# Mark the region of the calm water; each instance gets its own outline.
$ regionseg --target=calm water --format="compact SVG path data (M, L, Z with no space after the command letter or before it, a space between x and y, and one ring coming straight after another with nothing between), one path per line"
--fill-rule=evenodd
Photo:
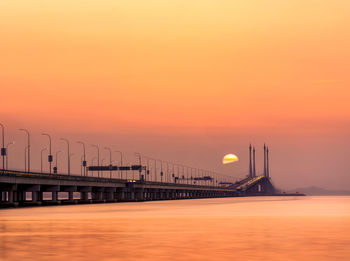
M248 198L235 198L129 203L49 207L0 210L0 260L177 260L319 260L350 260L350 197L252 197Z

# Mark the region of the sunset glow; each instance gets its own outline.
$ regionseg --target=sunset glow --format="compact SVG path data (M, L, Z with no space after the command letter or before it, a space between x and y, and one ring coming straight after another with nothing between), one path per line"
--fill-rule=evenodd
M0 40L1 120L13 129L23 126L38 132L49 130L53 133L92 135L103 142L110 136L121 138L115 141L125 148L138 136L137 146L151 154L169 155L182 161L188 159L183 152L154 149L146 145L157 136L156 146L165 140L189 148L189 154L213 159L208 167L214 169L224 149L231 150L234 143L239 153L246 153L246 146L253 138L260 146L268 141L280 156L286 153L283 158L304 153L308 155L309 171L294 165L288 178L292 179L295 173L319 171L324 172L320 180L336 171L342 178L346 176L344 158L337 158L336 162L326 162L327 167L319 167L317 146L324 148L327 158L334 158L333 151L339 151L339 155L345 155L350 127L350 80L349 76L350 60L350 2L341 0L331 1L211 1L164 1L154 0L128 1L124 0L74 1L15 0L0 2ZM211 151L213 155L199 156L197 151ZM242 171L248 167L246 158L239 167ZM273 167L278 174L283 167L277 163ZM221 144L228 144L226 148L216 148Z

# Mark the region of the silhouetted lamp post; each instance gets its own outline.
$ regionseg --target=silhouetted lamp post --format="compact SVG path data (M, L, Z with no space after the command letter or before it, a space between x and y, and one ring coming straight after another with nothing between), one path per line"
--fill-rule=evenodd
M162 183L164 173L163 172L163 164L162 160L159 160L161 164L161 172L160 173L161 181Z
M141 154L136 152L135 153L136 157L138 157L139 161L140 168L139 171L139 178L141 181L141 170L142 172L141 164L142 166Z
M9 146L15 144L15 142L13 141L11 142L9 142L6 146L6 168L8 171L8 150Z
M83 148L83 159L81 163L82 167L83 165L84 172L84 176L86 176L86 164L87 166L86 159L86 154L85 143L81 141L79 141L76 143L82 144Z
M50 166L49 169L50 167L49 172L51 175L52 171L52 163L53 159L52 152L52 146L51 137L50 135L46 133L42 133L43 136L47 136L49 139L49 150L48 161Z
M56 166L54 168L54 173L57 174L58 172L58 154L62 152L59 150L60 151L56 151L56 159L54 160L56 160L55 164Z
M67 139L63 138L62 138L59 140L65 141L67 145L67 159L68 171L68 175L70 175L70 150L69 141Z
M116 150L115 152L119 153L120 155L120 165L123 166L123 156L121 151ZM123 178L122 175L123 177L123 173L122 169L120 173L121 175L121 180Z
M28 130L26 129L25 129L22 128L18 130L23 131L27 134L27 148L28 152L27 150L28 155L27 159L28 163L28 167L27 171L30 172L30 134Z
M100 153L99 146L97 145L92 145L93 148L94 146L97 150L97 164L99 168L100 165ZM100 177L100 170L98 170L98 177Z
M5 169L5 162L6 150L5 146L4 142L5 144L4 126L1 122L0 125L2 129L2 143L1 154L3 162L3 169Z
M109 147L105 147L104 149L109 151L109 166L110 174L110 178L112 178L112 152L110 148Z
M43 173L43 152L47 150L48 149L44 148L41 150L41 173Z
M25 146L24 151L24 160L25 166L24 170L26 173L27 169L27 152L28 146Z

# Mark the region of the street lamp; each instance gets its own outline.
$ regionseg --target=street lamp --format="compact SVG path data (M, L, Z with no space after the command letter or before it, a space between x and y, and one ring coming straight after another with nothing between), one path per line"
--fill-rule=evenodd
M3 161L3 169L5 169L5 163L6 149L4 143L5 143L4 130L4 126L1 122L0 125L2 129L2 143L1 154Z
M172 164L172 175L170 176L174 179L171 179L171 181L175 181L175 164L174 163L170 163Z
M58 171L58 154L62 152L63 151L58 150L60 151L56 151L56 159L54 160L56 160L55 164L56 162L55 166L56 165L54 168L54 173L56 173L57 175Z
M160 177L162 183L163 177L162 179L163 175L163 164L162 160L157 160L160 161L161 165L161 168Z
M110 163L109 167L110 171L110 178L112 178L112 152L110 148L109 147L105 147L104 149L109 151L109 159Z
M99 146L97 145L92 145L93 148L94 146L97 150L97 164L99 168L100 165L100 153ZM100 170L98 170L98 177L100 177Z
M139 179L141 180L142 165L142 163L141 154L136 152L135 151L135 155L138 157L139 161L140 168L139 171Z
M86 176L86 164L87 166L86 161L86 154L85 143L81 141L79 141L76 143L82 144L83 148L83 161L81 162L84 169L84 176Z
M105 162L105 158L104 157L101 161L100 165L103 166L104 162ZM102 172L101 175L101 177L105 178L104 177L104 172Z
M50 135L46 133L42 133L43 136L47 136L49 139L49 150L48 161L50 165L50 169L49 172L51 175L52 171L52 163L53 159L52 152L51 147L52 149L51 144L52 144L51 141L51 137Z
M68 171L68 175L70 175L70 152L69 141L67 139L63 138L62 138L59 140L65 141L67 145L67 157Z
M13 141L11 142L9 142L6 146L6 153L7 151L6 156L6 168L8 171L8 148L11 144L12 145L16 143Z
M22 128L18 130L26 132L27 136L27 145L28 159L27 157L28 165L28 170L26 171L30 172L30 135L28 130L26 129L25 129Z
M27 172L27 152L28 146L25 146L24 153L24 160L25 166L24 171Z
M97 157L93 157L91 160L91 166L94 166L94 162L96 158L97 160ZM94 172L92 172L92 176L94 177Z
M47 150L48 149L44 148L41 150L41 173L43 173L43 161L42 163L43 159L42 161L43 156L43 152Z
M169 180L169 163L167 162L165 162L167 167L166 166L166 171L165 182L168 182Z
M116 150L115 152L119 153L120 155L120 165L123 166L123 156L121 151ZM121 176L121 180L122 179L123 173L122 169L120 172Z

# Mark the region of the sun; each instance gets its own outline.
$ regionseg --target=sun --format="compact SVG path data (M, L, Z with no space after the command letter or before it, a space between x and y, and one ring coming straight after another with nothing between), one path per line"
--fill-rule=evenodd
M223 164L227 164L231 163L236 162L239 160L237 156L233 154L228 154L224 156L222 162Z

